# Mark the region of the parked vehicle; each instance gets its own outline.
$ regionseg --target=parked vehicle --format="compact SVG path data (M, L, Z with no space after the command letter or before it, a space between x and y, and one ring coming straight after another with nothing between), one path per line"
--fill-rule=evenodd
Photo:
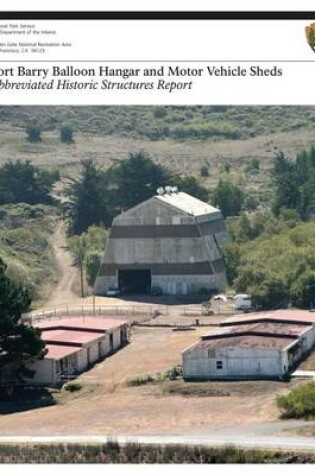
M120 291L119 288L109 288L106 293L107 296L115 296L120 295Z
M155 296L159 296L163 295L163 292L161 287L157 286L153 286L150 291L150 295Z
M252 310L252 303L250 295L246 294L238 294L234 296L234 306L235 310L239 310L246 311Z

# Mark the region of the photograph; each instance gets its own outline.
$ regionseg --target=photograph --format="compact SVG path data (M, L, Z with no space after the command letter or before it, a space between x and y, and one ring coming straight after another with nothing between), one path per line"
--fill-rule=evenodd
M180 464L225 463L314 463L315 400L315 106L255 105L55 105L0 105L0 424L1 430L0 463L161 463ZM34 442L35 437L55 441L48 446ZM14 438L34 443L13 442Z

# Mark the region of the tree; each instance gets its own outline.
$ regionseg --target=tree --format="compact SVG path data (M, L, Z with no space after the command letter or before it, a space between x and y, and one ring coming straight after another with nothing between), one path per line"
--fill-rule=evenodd
M157 188L171 183L171 175L169 171L160 165L154 163L152 159L143 153L141 153L130 154L128 159L124 160L113 169L113 176L116 190L115 197L115 202L120 208L120 210L129 208L149 198L156 193Z
M75 265L79 267L80 271L81 298L84 298L85 295L84 290L84 261L86 254L86 247L83 234L81 235L75 235L70 237L68 241L70 254L71 253L75 260Z
M240 269L237 277L234 282L235 287L237 292L246 292L250 294L254 306L260 307L266 310L270 309L281 308L287 305L289 301L289 290L282 276L273 272L269 272L264 268L259 269L256 265L248 265Z
M27 362L36 358L43 356L45 345L40 336L40 330L28 325L21 323L21 317L23 313L29 310L31 302L30 292L22 286L16 284L9 279L6 273L6 265L0 257L0 380L1 384L6 385L19 379L23 379L24 375L30 376L33 374L26 367Z
M108 210L107 184L104 172L96 164L92 159L81 161L82 169L78 179L69 179L69 184L66 193L68 196L68 201L65 203L64 210L66 216L69 220L69 230L70 234L80 234L88 229L88 227L94 224L101 224L110 225L111 219Z
M292 284L290 291L291 299L293 305L300 308L305 308L309 309L314 306L315 300L315 272L309 268L301 274L298 277Z
M68 240L69 249L72 255L74 256L76 265L80 268L81 282L81 295L84 296L84 280L83 275L85 270L87 279L89 285L93 286L101 263L101 256L106 244L107 238L107 232L104 227L90 226L88 230L80 235L81 236L75 235L71 236Z
M100 268L102 254L98 251L94 249L94 250L87 251L85 257L85 261L84 261L86 272L88 284L91 286L93 286L99 270Z
M278 216L283 208L299 209L300 193L297 183L297 176L295 166L290 160L286 158L282 152L275 156L273 164L274 186L274 194L272 206L273 212Z
M68 144L70 144L74 142L73 136L74 134L73 128L71 125L71 124L66 123L62 125L60 131L60 138L61 142Z
M177 186L179 190L187 193L201 200L201 201L208 202L209 198L208 190L204 187L200 185L197 179L193 175L183 177L179 176L174 176L172 180L171 179L171 184Z
M53 201L50 193L54 184L59 179L59 174L53 171L36 167L28 160L23 161L19 160L14 162L10 160L3 165L0 169L0 204L15 203L26 203L30 204L45 203L50 203Z
M237 276L237 272L241 257L240 255L241 249L238 243L231 241L223 245L222 251L222 255L224 262L226 270L228 282L232 285L234 280Z
M34 123L29 123L26 128L27 140L34 143L42 141L41 140L41 128L39 125L39 124L32 122Z
M235 216L240 214L244 200L244 194L240 188L229 181L221 179L218 184L213 193L213 201L214 205L219 207L225 217L230 216Z

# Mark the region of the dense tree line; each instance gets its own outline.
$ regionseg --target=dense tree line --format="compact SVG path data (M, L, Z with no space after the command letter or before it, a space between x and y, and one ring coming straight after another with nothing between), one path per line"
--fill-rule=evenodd
M180 189L204 201L209 201L208 191L198 183L197 179L193 176L182 177L172 173L165 167L156 163L149 157L142 153L132 154L125 160L105 170L100 167L92 160L82 161L82 167L80 175L76 180L70 180L67 192L68 200L64 207L65 214L69 220L69 228L70 234L80 234L93 225L101 225L110 226L113 218L123 210L127 209L149 198L155 194L158 187L166 185L176 186Z
M231 237L231 242L227 244L224 250L224 255L229 281L237 292L247 292L251 294L254 304L264 309L279 308L291 305L302 308L308 308L315 306L315 262L314 241L315 224L313 220L315 213L315 147L297 154L296 160L291 160L282 153L275 154L273 164L271 185L272 195L269 209L239 216L228 220L228 225Z
M19 160L15 161L10 160L0 167L0 205L12 203L19 203L36 204L41 203L48 204L54 202L51 194L53 186L59 178L59 173L45 168L36 167L28 160L23 161Z
M284 209L293 209L297 211L302 220L307 220L315 216L315 146L308 150L304 150L298 154L295 161L288 159L283 153L279 153L275 156L273 166L273 173L274 195L272 205L273 212L277 215Z
M224 256L229 280L236 292L247 292L251 294L254 305L264 309L281 308L291 305L301 308L309 308L315 305L315 254L313 250L315 245L315 222L302 223L295 215L287 213L275 218L270 212L256 214L252 219L243 216L233 223L229 223L232 239L224 248Z
M44 350L44 344L40 336L40 330L28 325L21 323L21 317L23 313L29 310L31 302L30 294L26 288L21 285L15 283L8 277L4 261L0 257L0 397L5 397L8 389L25 376L31 377L33 373L25 367L27 362L42 355Z

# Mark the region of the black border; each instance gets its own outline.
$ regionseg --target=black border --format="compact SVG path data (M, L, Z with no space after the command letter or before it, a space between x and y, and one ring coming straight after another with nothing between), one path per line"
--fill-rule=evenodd
M253 12L249 11L217 11L213 12L209 11L62 11L7 11L0 12L0 20L147 20L242 20L311 20L315 19L315 11L257 11Z

